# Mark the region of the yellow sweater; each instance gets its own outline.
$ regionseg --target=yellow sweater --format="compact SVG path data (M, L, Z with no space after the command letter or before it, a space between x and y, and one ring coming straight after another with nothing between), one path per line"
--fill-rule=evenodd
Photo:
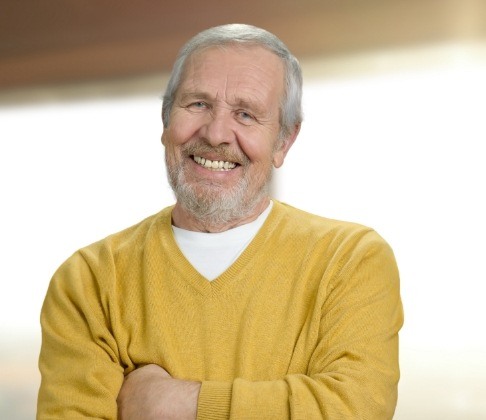
M234 264L214 281L209 282L197 272L183 256L175 242L171 227L171 208L167 208L137 225L78 251L59 268L51 281L41 315L43 339L40 361L42 380L38 401L38 419L117 418L116 399L125 374L144 364L154 363L163 367L175 378L202 381L198 405L198 419L386 419L392 417L396 403L398 377L398 332L402 324L398 274L392 251L380 236L369 228L314 216L276 201L272 212L252 242Z

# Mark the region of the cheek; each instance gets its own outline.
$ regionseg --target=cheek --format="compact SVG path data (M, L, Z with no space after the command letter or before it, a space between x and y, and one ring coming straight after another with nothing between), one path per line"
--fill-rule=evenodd
M164 146L164 151L165 157L168 161L168 162L173 164L180 160L179 155L180 157L180 147L179 147L181 143L177 140L178 138L177 133L174 132L174 130L168 128L163 132L162 139L162 143Z
M184 116L179 112L174 112L170 120L169 125L164 132L165 140L163 136L164 145L170 145L168 144L178 145L183 144L192 138L198 132L200 124L196 118L192 118L189 116Z
M267 163L272 160L273 156L273 143L271 138L259 136L248 136L240 141L240 146L243 151L250 160L255 163Z

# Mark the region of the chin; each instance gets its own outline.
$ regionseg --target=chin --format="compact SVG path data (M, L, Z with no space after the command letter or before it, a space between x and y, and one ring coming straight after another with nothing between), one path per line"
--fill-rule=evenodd
M195 218L204 223L209 223L213 225L223 225L239 221L251 215L256 207L264 198L268 196L271 173L264 179L257 180L242 176L234 185L229 186L216 180L189 180L182 168L176 168L168 171L168 179L176 197L178 203Z

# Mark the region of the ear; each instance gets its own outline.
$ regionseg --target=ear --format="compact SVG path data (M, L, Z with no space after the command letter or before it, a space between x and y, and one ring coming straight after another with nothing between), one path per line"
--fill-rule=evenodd
M163 131L161 137L161 142L163 146L166 146L167 139L166 138L168 135L169 134L165 132L169 131L165 128L163 128Z
M273 158L273 164L276 169L282 166L285 158L292 145L293 145L299 133L301 125L300 124L296 124L293 129L291 133L285 138L280 140L280 144L277 149L274 153Z

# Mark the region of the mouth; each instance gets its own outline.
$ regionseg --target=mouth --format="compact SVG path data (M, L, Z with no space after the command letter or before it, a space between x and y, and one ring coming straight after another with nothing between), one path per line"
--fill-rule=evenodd
M195 155L191 155L192 159L199 165L207 169L215 171L229 171L233 169L239 165L234 162L218 160L211 160Z

